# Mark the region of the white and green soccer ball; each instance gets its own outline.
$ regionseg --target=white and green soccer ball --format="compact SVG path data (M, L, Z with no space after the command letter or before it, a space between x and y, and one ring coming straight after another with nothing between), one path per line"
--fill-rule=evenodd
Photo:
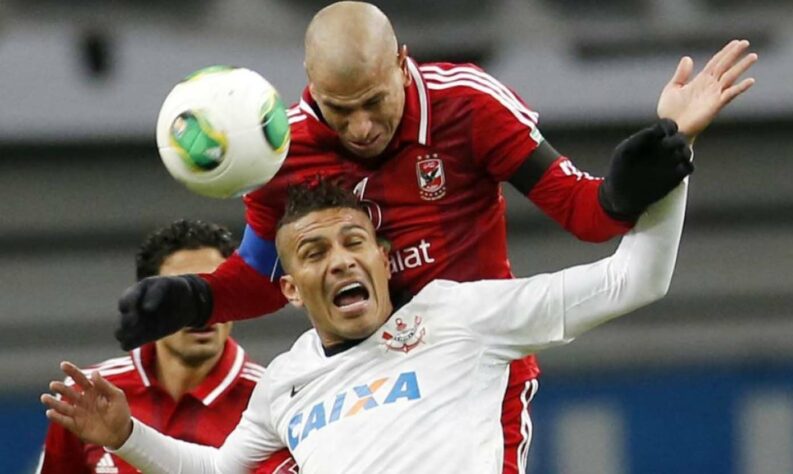
M157 122L156 138L160 156L170 174L192 191L205 196L217 198L228 198L242 195L267 183L278 171L287 153L290 142L290 132L285 108L275 88L259 74L248 69L228 66L212 66L195 72L174 87L164 101Z

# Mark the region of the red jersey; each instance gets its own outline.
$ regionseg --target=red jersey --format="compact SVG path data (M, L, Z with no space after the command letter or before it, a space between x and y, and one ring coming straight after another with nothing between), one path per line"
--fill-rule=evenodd
M147 344L130 352L128 356L111 359L88 368L87 373L98 370L106 379L124 391L133 416L165 434L181 440L218 447L222 445L229 433L236 427L247 404L254 387L264 371L263 367L249 360L243 349L229 338L220 359L201 384L176 401L157 383L155 364L155 344ZM136 473L140 471L96 445L86 444L59 424L53 423L49 426L38 472L43 474L86 473L119 474ZM281 474L292 471L275 469L289 456L286 450L272 458L256 472Z
M240 249L213 273L202 275L211 286L213 297L212 323L249 318L276 311L286 303L278 284L279 268L274 242L277 222L283 212L287 186L320 176L337 179L355 189L369 210L379 234L391 240L392 289L415 293L432 279L443 278L458 281L511 277L506 245L505 204L499 188L532 153L543 139L537 127L537 115L512 91L475 66L443 63L418 65L407 60L412 82L406 89L404 116L391 143L379 158L360 160L342 147L335 132L324 123L307 90L300 102L287 111L291 128L291 150L278 173L269 183L244 197L247 224ZM577 170L566 157L558 157L527 195L540 209L582 240L602 241L627 232L632 224L611 219L601 207L596 195L601 181Z
M322 176L348 184L366 206L379 234L390 240L391 290L396 294L414 294L432 280L440 278L461 281L512 277L507 255L505 209L500 183L508 180L544 140L537 127L538 116L514 92L475 66L440 63L418 65L408 58L411 84L407 87L403 117L393 139L378 158L359 159L342 146L336 133L328 127L308 92L288 112L292 135L289 153L278 173L268 184L245 196L247 227L239 250L212 274L203 275L213 289L213 322L239 319L274 312L286 303L278 284L279 268L274 242L277 222L283 212L288 185ZM577 170L567 158L558 156L526 196L563 227L585 241L602 241L626 232L632 225L609 218L596 198L601 181ZM539 369L533 356L512 365L510 383L503 410L505 433L505 472L514 472L523 461L530 437L527 406L535 390Z

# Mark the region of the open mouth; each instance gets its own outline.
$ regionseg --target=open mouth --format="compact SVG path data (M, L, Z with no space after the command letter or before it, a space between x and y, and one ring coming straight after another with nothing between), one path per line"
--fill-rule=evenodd
M337 291L333 299L333 302L337 307L342 308L348 307L369 300L369 292L364 285L359 282L353 282L342 287Z

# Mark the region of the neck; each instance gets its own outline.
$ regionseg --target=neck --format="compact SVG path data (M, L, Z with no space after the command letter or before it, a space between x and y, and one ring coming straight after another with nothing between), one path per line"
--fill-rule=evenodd
M180 400L183 395L200 385L217 363L222 355L222 351L210 358L196 365L187 364L184 359L158 343L156 354L156 376L159 383L170 396L176 401Z
M334 355L345 351L351 348L356 346L367 339L363 337L363 339L347 340L330 345L323 344L323 350L326 357L329 357Z

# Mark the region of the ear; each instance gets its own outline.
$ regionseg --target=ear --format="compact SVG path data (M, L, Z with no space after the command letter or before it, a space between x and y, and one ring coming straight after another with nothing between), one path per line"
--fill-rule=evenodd
M299 290L290 274L281 276L279 282L282 293L291 304L297 308L303 308L303 302Z
M404 43L399 49L398 54L398 62L401 73L402 73L404 86L407 87L412 84L412 77L409 72L408 67L408 51L407 47Z
M314 101L318 103L320 101L318 101L316 96L315 87L312 81L309 81L308 86L309 94Z
M389 253L390 245L385 245L379 242L378 247L379 251L388 276L389 281L391 278L391 274L389 260Z

